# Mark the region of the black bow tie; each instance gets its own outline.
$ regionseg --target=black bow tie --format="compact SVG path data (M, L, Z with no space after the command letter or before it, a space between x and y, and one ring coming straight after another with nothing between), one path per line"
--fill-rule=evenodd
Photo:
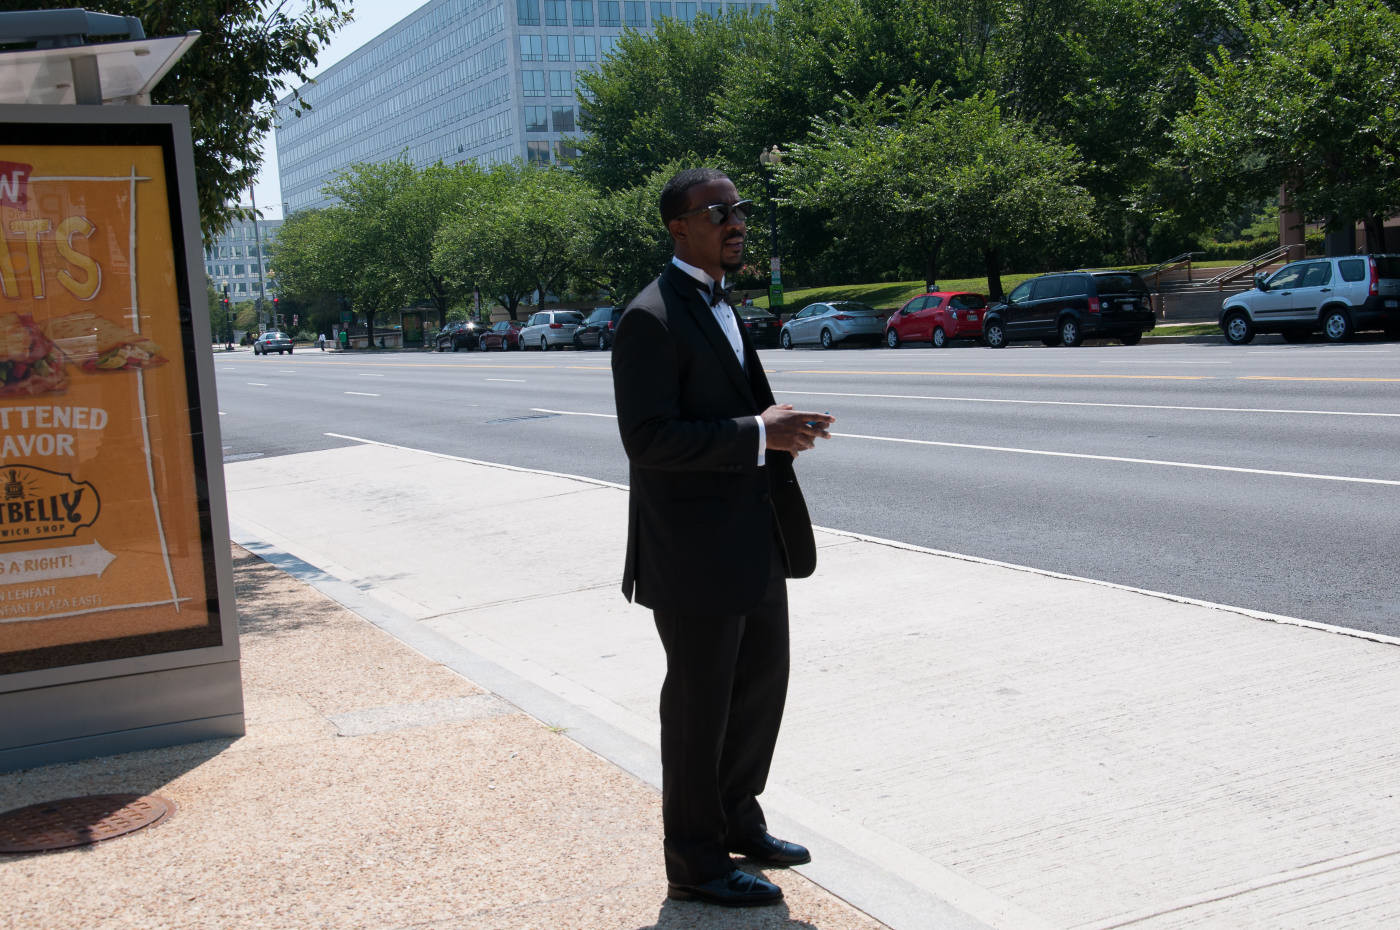
M714 282L706 294L710 307L712 308L722 301L728 303L732 288L722 287L719 282Z

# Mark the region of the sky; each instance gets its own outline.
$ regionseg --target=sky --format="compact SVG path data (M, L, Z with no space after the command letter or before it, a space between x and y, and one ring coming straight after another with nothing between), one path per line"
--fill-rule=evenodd
M335 34L326 48L318 57L317 65L309 72L313 77L333 65L424 4L428 0L354 0L354 20ZM265 219L282 219L282 201L277 173L277 164L274 135L269 134L264 144L264 161L255 186L256 203ZM249 202L245 191L244 202Z

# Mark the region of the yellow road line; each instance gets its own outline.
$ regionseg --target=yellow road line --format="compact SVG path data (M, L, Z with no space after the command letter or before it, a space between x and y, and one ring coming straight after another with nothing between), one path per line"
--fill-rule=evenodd
M1305 382L1374 383L1400 383L1400 378L1331 377L1274 376L1239 376L1237 380L1254 381L1282 381Z

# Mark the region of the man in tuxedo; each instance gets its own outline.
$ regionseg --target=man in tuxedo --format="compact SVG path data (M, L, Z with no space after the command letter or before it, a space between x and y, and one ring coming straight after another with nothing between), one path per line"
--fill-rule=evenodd
M741 200L730 178L713 169L688 169L671 178L660 196L660 214L674 242L674 258L630 304L616 327L612 363L619 429L630 464L629 527L622 593L651 609L668 661L660 702L664 843L669 897L731 906L772 905L783 898L778 886L734 867L731 852L768 867L809 862L808 849L769 835L757 797L764 789L786 699L789 653L786 577L806 577L815 570L816 554L810 519L793 470L793 458L828 434L833 417L776 404L756 352L728 301L723 276L740 268L751 201Z

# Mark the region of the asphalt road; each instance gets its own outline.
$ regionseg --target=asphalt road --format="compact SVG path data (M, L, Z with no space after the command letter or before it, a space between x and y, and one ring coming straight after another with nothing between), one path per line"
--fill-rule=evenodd
M1400 510L1400 343L1289 345L1264 338L1249 347L1204 344L987 349L979 347L765 351L761 354L780 401L837 415L834 438L798 460L799 471L816 524L943 550L1375 632L1400 636L1400 588L1395 581ZM328 448L351 441L331 434L626 483L626 464L616 430L607 352L343 354L302 349L290 356L256 357L246 351L214 356L226 461ZM490 487L441 489L445 500L490 496ZM939 578L929 577L928 597L938 598Z

